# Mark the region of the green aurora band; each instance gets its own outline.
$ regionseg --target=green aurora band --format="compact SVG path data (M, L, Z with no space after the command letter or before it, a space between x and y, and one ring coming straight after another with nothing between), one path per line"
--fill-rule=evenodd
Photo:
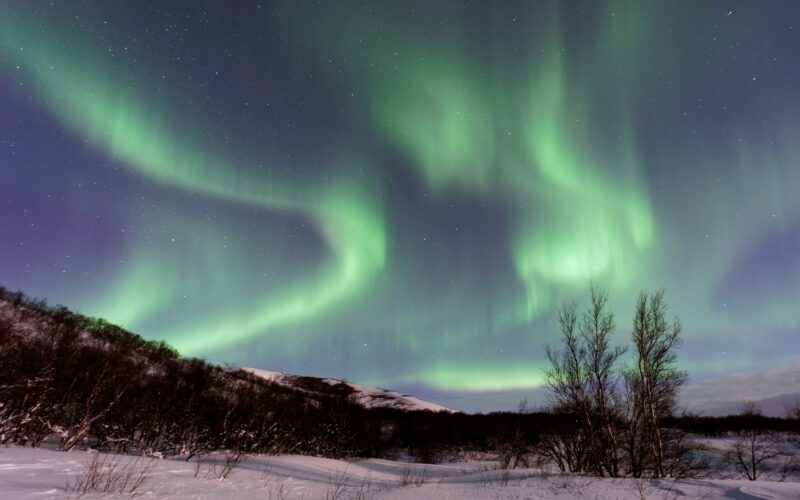
M385 21L398 11L380 18L348 10L346 16L330 5L312 19L296 14L317 35L308 51L330 46L368 91L365 110L377 128L410 157L430 189L440 193L457 190L507 203L517 222L511 243L512 256L519 278L529 290L520 317L530 320L553 306L550 300L552 286L585 286L589 281L600 279L614 287L628 285L630 274L638 272L637 257L653 243L654 223L636 151L625 80L639 53L630 49L646 27L633 5L625 15L611 17L596 33L599 49L583 56L588 60L581 71L567 73L559 27L559 12L554 4L544 5L529 37L530 46L539 49L520 72L522 77L505 82L494 81L496 73L483 71L474 62L478 47L460 46L452 40L468 40L457 29L434 38L407 29L417 23L391 25ZM605 90L616 111L612 122L593 109L591 95ZM431 19L455 19L459 10L453 3L431 7L437 13ZM343 32L338 28L348 21L359 28ZM500 53L513 52L513 46L493 48ZM617 71L601 71L613 60ZM595 131L608 128L602 137ZM296 24L287 31L301 29Z
M152 101L137 95L136 90L114 82L114 68L97 66L97 58L75 53L80 41L69 43L70 51L54 39L48 43L21 19L3 12L2 49L27 73L54 114L75 133L134 171L157 182L202 195L260 207L299 212L315 222L333 254L332 261L318 278L291 286L285 296L269 302L255 301L251 309L236 318L207 318L198 324L186 325L187 334L179 332L166 335L181 351L193 354L260 334L281 323L294 322L313 316L361 290L383 267L385 255L385 230L379 205L369 196L368 188L342 178L335 191L319 192L295 188L280 179L243 177L223 159L208 152L198 152L194 146L201 140L184 138L178 131L159 123L159 113L147 104ZM89 310L128 327L158 308L167 306L176 290L160 286L165 271L175 264L167 262L152 266L153 259L137 257L137 261L121 274L111 291L104 291L101 306L91 306ZM210 258L203 270L220 264L218 258Z

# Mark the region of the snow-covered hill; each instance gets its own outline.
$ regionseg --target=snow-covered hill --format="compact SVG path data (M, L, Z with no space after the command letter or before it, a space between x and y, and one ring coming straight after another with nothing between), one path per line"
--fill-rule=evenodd
M250 368L242 368L242 369L275 383L307 392L320 392L314 387L323 384L331 386L347 386L353 391L352 396L356 402L367 408L391 408L408 411L422 411L445 412L454 413L452 409L405 394L395 391L348 382L336 379L292 375L281 372Z

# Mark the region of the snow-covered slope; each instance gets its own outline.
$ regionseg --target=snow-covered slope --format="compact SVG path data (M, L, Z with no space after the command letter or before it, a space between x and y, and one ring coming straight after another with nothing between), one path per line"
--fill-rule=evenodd
M319 378L293 375L280 372L251 368L242 368L242 369L275 383L309 392L314 392L313 384L307 382L320 382L332 386L345 385L352 389L355 401L367 408L391 408L408 411L429 411L438 412L442 411L453 413L452 409L405 394L399 392L328 378Z

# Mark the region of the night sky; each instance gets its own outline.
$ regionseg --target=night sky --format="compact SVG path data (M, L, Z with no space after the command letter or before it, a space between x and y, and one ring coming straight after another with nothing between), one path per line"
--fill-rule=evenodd
M609 290L621 344L627 340L638 291L664 288L671 312L682 318L685 341L678 360L695 380L731 373L793 368L800 358L800 3L793 1L469 2L358 2L57 1L0 1L0 284L107 319L148 338L167 340L183 354L216 362L340 378L398 389L468 410L508 409L543 380L544 346L557 344L556 308L567 299L585 305L590 282Z

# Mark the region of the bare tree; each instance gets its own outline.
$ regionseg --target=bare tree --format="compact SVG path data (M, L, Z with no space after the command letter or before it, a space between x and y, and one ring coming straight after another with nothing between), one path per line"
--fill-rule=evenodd
M794 400L788 403L784 404L785 415L787 419L793 422L791 435L789 437L790 442L796 447L800 449L800 396L797 396Z
M587 461L588 455L587 451L586 434L582 429L579 422L568 422L569 425L564 425L557 429L553 429L541 435L537 448L539 456L555 464L561 472L579 473L588 470Z
M577 306L574 302L564 304L557 314L561 331L562 351L554 351L547 345L546 350L547 357L550 362L550 368L544 371L551 401L555 410L573 416L579 423L578 427L583 435L580 442L586 445L576 449L571 446L563 446L558 438L552 449L553 453L559 454L557 461L566 465L572 472L584 472L586 449L596 449L594 441L594 422L591 416L588 394L587 377L584 371L586 354L576 331L577 319ZM565 457L567 450L576 456Z
M62 450L68 451L89 435L93 424L105 417L108 413L119 401L127 390L127 384L113 381L110 368L110 361L106 361L97 379L93 382L91 390L83 402L82 407L77 410L77 420L71 429L67 429L67 434L60 444Z
M652 294L642 293L638 299L633 324L632 340L634 345L634 368L626 374L627 391L632 404L631 427L635 427L635 434L629 437L629 443L635 444L631 450L632 460L643 461L642 452L646 457L653 477L663 477L666 473L665 465L667 448L662 427L663 419L673 414L676 407L678 391L687 379L687 374L676 367L676 350L680 343L681 323L676 317L671 324L665 319L666 307L663 298L663 290Z
M610 335L614 332L615 322L613 314L607 311L607 293L591 286L591 302L589 310L584 313L580 329L581 336L586 346L587 357L587 369L591 401L600 429L598 436L598 453L599 460L609 476L615 477L619 476L619 452L620 444L619 440L620 404L618 389L619 376L616 371L616 365L619 359L627 350L622 346L610 347Z
M760 408L754 402L745 402L742 407L742 416L748 424L738 434L732 446L725 455L726 461L732 465L741 476L753 481L764 475L784 479L792 469L791 457L782 448L782 441L778 433L771 430L761 428L756 421L763 418Z
M592 286L590 296L592 302L578 324L577 307L575 303L566 303L559 311L562 351L554 351L548 347L546 353L551 366L545 373L547 383L554 406L558 411L573 415L578 419L586 438L577 442L586 443L586 471L599 475L608 475L614 477L619 475L620 445L618 424L621 420L619 416L618 377L615 366L626 350L621 347L611 347L610 338L615 326L614 317L607 309L607 294ZM553 449L569 449L580 454L582 450L558 446ZM584 463L579 454L574 462L578 465Z
M497 456L501 469L511 469L519 467L529 468L530 464L529 457L531 451L527 441L526 430L524 425L525 421L525 416L529 413L527 405L527 400L522 400L518 405L516 413L502 434L498 436L493 444L497 452Z

